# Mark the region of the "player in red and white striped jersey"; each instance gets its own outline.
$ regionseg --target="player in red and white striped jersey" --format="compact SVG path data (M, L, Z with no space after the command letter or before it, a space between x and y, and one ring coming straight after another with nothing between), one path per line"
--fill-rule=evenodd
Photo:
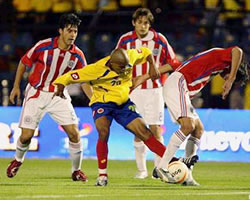
M51 38L40 41L25 54L19 63L13 88L10 95L10 100L14 105L15 97L20 98L20 90L19 86L26 67L33 69L29 77L29 82L26 88L25 94L25 98L23 102L23 107L20 119L19 126L22 130L21 135L18 139L15 158L8 167L7 172L8 177L14 177L24 160L25 154L28 149L35 130L47 111L55 121L63 127L69 138L69 152L72 159L72 180L86 181L88 179L81 170L82 152L82 145L80 140L80 136L78 128L78 120L72 105L70 97L66 91L65 95L68 97L65 100L58 97L53 97L55 89L52 83L57 77L71 70L81 68L86 65L86 61L83 52L77 47L74 44L78 31L78 27L81 21L75 14L65 14L60 18L59 27L59 37ZM84 85L83 89L90 91L90 86Z
M132 19L132 23L135 28L135 30L122 35L119 40L116 48L130 49L137 48L143 46L148 47L153 53L154 59L157 67L163 66L168 63L176 67L180 64L176 57L175 53L165 37L160 33L151 28L154 18L152 14L149 9L145 8L139 8L134 12ZM154 80L148 80L131 93L130 97L132 101L136 104L137 109L142 116L146 123L149 125L152 132L157 138L159 141L163 142L163 139L161 135L161 130L160 126L164 123L164 103L162 93L162 88L164 76L160 79ZM138 178L146 178L148 174L146 166L146 146L139 138L135 137L134 144L135 150L136 160L138 171L135 177ZM141 65L137 65L133 66L133 77L149 73L149 63L145 63ZM155 165L157 165L159 158L156 154L155 157Z

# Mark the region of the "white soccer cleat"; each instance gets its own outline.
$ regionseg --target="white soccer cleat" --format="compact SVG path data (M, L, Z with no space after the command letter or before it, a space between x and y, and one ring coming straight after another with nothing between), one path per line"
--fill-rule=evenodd
M168 183L176 183L175 179L173 177L169 172L170 171L160 168L155 168L157 173L162 181Z
M107 186L108 182L108 180L107 176L99 176L97 179L97 181L95 185L96 186Z
M138 171L135 176L136 179L144 179L148 177L148 175L147 171Z
M187 180L181 184L184 186L200 186L200 184L196 181L194 179L192 175L192 169L187 170L189 171Z

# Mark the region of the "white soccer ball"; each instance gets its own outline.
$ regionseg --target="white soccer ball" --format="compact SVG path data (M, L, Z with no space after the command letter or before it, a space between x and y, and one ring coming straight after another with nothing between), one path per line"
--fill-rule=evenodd
M176 182L177 183L181 184L182 183L186 181L188 177L188 173L189 173L187 166L182 162L178 161L173 161L175 162L171 162L168 166L168 169L171 175L172 175Z

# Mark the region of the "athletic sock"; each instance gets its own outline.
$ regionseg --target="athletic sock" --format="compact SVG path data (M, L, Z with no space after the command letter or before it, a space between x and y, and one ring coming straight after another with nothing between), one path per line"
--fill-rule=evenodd
M23 162L25 157L25 155L27 151L29 148L29 144L30 143L26 144L21 143L20 138L20 136L17 142L16 148L16 152L15 159L19 162Z
M168 165L168 164L175 154L176 152L179 148L181 144L185 141L186 137L182 132L180 129L174 133L170 139L168 146L158 166L156 167L166 169Z
M146 146L143 142L143 141L138 142L134 141L135 154L137 167L138 169L138 171L147 171L146 162L146 153L147 149Z
M159 163L161 159L161 157L156 154L154 154L154 167L158 166ZM159 141L163 144L164 144L164 139L161 135L161 137Z
M199 139L195 137L190 135L190 136L187 141L185 149L185 155L186 157L190 157L197 154L197 151L200 144L200 139Z
M154 137L156 136L151 135L153 136L151 136L146 140L144 142L149 149L153 152L160 156L161 157L162 157L166 149L166 147L160 142Z
M106 175L107 177L107 170L108 154L108 147L107 142L104 142L99 139L98 139L97 143L96 148L98 163L98 168L99 176L104 176Z
M76 171L81 169L82 157L83 150L81 149L83 149L82 145L81 140L77 143L74 143L70 141L69 142L69 152L72 162L72 172Z

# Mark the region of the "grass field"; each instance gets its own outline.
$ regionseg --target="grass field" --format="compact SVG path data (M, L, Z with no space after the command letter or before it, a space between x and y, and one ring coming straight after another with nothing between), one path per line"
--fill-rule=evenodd
M135 161L109 161L109 183L107 187L98 187L94 186L97 175L97 164L95 160L83 160L83 166L84 172L88 175L89 179L88 183L77 182L73 182L70 177L71 173L70 171L71 165L70 160L30 160L26 159L23 165L15 178L11 179L6 177L5 172L10 159L0 159L0 200L27 199L77 199L100 200L158 200L167 199L172 200L179 199L183 200L188 199L194 200L213 199L250 200L250 163L217 163L211 162L207 163L201 162L195 166L194 176L201 186L197 187L187 187L179 185L166 184L158 180L154 180L150 178L143 180L138 180L133 178L135 171ZM148 161L148 167L150 171L153 169L153 163Z

